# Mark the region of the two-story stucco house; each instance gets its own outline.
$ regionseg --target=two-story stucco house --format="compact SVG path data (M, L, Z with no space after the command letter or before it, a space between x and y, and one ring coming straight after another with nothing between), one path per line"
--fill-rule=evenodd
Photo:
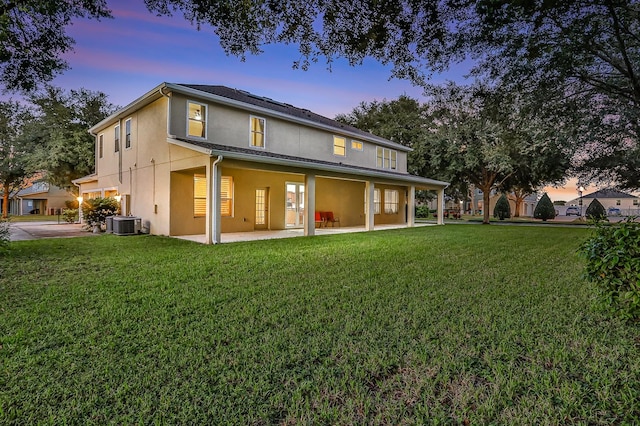
M359 227L372 231L377 224L414 224L414 197L416 189L437 190L440 211L443 207L445 182L414 176L407 173L407 155L409 148L308 111L240 90L217 86L163 83L90 129L96 140L96 173L75 181L83 198L120 195L123 214L141 217L149 226L152 234L177 236L203 234L207 243L220 243L222 233L261 230L304 229L305 235L313 235L316 227L316 212L331 212L340 219L340 226Z

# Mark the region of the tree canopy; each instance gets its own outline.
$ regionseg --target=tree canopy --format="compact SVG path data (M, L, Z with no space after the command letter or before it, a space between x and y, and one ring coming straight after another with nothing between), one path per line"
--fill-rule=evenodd
M98 19L112 16L106 6L106 0L80 0L74 1L52 0L23 0L19 1L4 1L0 7L0 80L8 91L31 91L48 81L67 68L67 62L60 56L73 48L74 40L65 33L65 29L75 17L85 17Z
M73 189L72 180L93 172L95 163L95 138L88 133L88 129L115 111L116 107L109 103L105 94L82 89L65 92L60 88L49 87L32 96L31 101L34 106L34 118L25 129L25 135L33 141L34 149L30 163L33 170L47 170L47 180L55 185L69 190Z
M29 141L22 134L25 121L27 121L28 113L27 109L19 103L15 101L10 100L8 101L0 101L0 189L3 195L2 212L2 217L6 218L8 214L8 204L10 196L14 191L18 190L25 179L30 173L30 169L28 165L28 155L32 149Z
M424 105L403 95L397 100L362 103L349 114L338 116L337 119L415 149L410 153L408 167L411 173L427 177L433 177L451 182L447 191L450 196L461 197L472 183L483 192L485 206L489 206L489 198L493 190L512 190L516 185L525 196L533 192L546 183L555 182L563 177L568 167L568 152L559 148L558 140L538 128L538 121L531 111L521 107L519 97L501 88L480 85L464 86L451 85L432 87L432 97ZM490 211L484 207L485 224L489 222Z

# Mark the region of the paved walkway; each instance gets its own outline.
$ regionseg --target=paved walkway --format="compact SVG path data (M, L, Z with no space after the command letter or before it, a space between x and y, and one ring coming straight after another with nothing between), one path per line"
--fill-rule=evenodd
M10 241L19 241L32 240L44 238L64 238L84 236L90 236L95 235L83 230L80 224L59 223L46 221L47 222L11 222L10 227Z

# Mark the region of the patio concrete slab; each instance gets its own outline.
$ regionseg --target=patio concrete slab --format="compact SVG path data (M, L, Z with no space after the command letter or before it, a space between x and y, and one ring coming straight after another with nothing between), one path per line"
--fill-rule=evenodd
M47 222L12 222L10 225L10 241L18 241L33 240L45 238L65 238L85 236L92 236L93 234L82 229L82 225L73 223L71 224L67 223Z
M234 233L221 233L221 242L225 243L274 239L291 238L304 236L304 230L299 228L293 229L266 231L238 232ZM366 232L365 227L329 227L327 228L318 228L314 231L316 236L336 234L340 234L362 232ZM197 242L202 244L206 243L206 238L204 234L192 235L175 236L175 238ZM392 225L376 225L373 232L382 230L407 228L407 225ZM436 226L435 223L416 223L414 227L431 226Z

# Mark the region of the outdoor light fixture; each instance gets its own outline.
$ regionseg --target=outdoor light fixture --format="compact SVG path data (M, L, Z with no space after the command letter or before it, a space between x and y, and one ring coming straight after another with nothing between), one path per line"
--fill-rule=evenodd
M117 202L120 203L121 201L122 196L118 194L119 195L115 195L115 197L114 197Z

